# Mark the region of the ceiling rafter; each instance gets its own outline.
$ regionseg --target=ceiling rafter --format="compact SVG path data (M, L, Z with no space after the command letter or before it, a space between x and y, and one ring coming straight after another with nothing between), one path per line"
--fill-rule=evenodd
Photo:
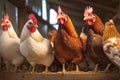
M113 8L109 6L107 6L97 3L93 4L95 3L83 0L74 0L74 1L85 4L89 4L89 5L97 7L101 9L102 9L115 13L117 12L117 9Z
M14 5L18 7L19 8L24 8L22 7L26 8L27 12L30 13L34 13L38 20L43 24L45 24L49 26L49 27L53 27L52 26L49 22L44 20L41 16L38 16L38 14L32 10L29 6L27 6L24 4L23 4L25 0L16 0L18 1L14 0L7 0L9 1Z

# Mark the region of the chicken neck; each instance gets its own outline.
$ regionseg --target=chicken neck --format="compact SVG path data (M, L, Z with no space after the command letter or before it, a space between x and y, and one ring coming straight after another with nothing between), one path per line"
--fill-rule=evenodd
M74 27L70 18L68 18L68 21L64 23L65 28L68 33L73 37L78 37L77 33Z
M94 24L92 26L93 31L97 34L101 34L99 35L103 36L104 28L104 26L100 18L96 15L94 16L96 16L96 20Z

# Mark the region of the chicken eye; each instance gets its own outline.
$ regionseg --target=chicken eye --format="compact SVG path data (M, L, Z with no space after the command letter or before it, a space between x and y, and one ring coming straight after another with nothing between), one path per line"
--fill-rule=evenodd
M32 24L32 22L29 22L29 24Z
M112 26L114 24L111 23L108 25Z
M9 21L6 21L6 23L9 23Z

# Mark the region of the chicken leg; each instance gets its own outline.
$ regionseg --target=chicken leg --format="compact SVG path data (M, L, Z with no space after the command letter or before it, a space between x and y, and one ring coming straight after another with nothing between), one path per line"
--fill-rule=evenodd
M119 74L120 72L120 65L119 67Z
M66 73L65 66L65 64L63 64L63 68L62 72L63 74Z
M95 67L94 72L97 72L98 64L96 64Z
M48 70L48 66L45 66L45 71L43 71L43 73L50 72Z
M10 71L9 70L9 64L5 59L4 61L6 65L6 72Z
M31 73L34 73L35 71L35 66L32 66L32 70Z
M17 70L17 67L19 66L15 66L14 68L14 72L18 71Z
M76 65L76 72L79 72L79 65Z
M31 71L32 67L30 64L29 71Z
M110 62L105 69L104 72L107 72L109 68L112 64Z

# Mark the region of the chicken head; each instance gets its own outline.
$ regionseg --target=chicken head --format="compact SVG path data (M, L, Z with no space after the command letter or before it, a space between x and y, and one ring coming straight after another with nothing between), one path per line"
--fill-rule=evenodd
M93 8L89 6L88 8L88 5L85 9L84 14L84 20L85 20L87 25L93 25L95 21L96 21L95 16L92 12L93 12Z
M35 16L33 15L35 14L30 14L29 16L29 20L27 26L28 29L31 33L35 32L37 27L38 27L37 24L37 20Z
M64 13L62 11L59 5L58 10L58 14L57 19L58 17L58 23L60 24L64 24L67 20L67 15Z
M2 26L3 31L7 31L8 29L11 25L10 21L9 20L9 15L7 13L2 20L1 26Z

